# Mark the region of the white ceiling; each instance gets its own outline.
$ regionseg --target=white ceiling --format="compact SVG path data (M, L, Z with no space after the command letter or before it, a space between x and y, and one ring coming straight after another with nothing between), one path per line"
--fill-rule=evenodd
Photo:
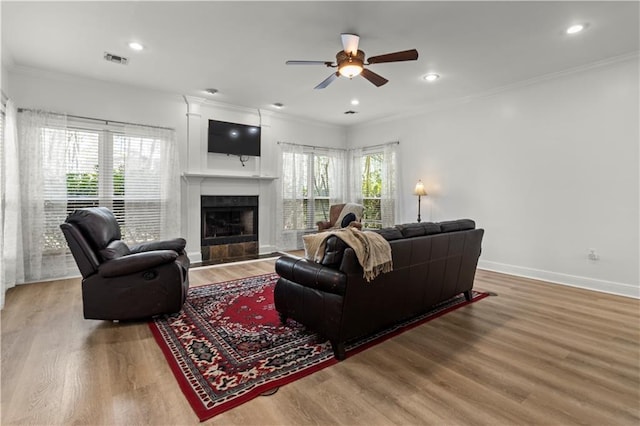
M342 125L359 123L488 92L525 81L639 51L639 3L606 1L522 2L268 2L182 2L2 2L2 56L5 67L31 67L196 96L245 107L270 109L273 102L284 103L286 113ZM370 65L370 69L391 80L379 89L361 77L350 80L341 77L323 91L312 89L333 72L324 66L286 66L287 59L332 61L341 48L340 35L343 31L360 34L360 49L370 56L415 48L420 54L418 61ZM105 51L130 58L127 66L110 63L102 59ZM569 37L564 31L572 23L588 23L586 31ZM134 39L147 47L143 52L132 52L126 44ZM421 77L431 71L443 76L434 83L426 83ZM204 95L204 88L216 88L220 92L214 96ZM361 100L357 107L349 105L352 98ZM353 108L358 114L343 114Z

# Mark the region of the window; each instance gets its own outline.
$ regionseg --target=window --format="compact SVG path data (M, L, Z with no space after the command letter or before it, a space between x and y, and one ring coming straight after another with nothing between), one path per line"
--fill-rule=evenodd
M180 226L179 209L179 169L174 130L144 126L107 123L100 120L73 118L45 112L22 110L19 123L22 151L23 198L29 204L24 209L23 228L27 235L24 251L28 255L27 276L32 280L63 277L78 273L60 226L68 215L78 208L104 206L113 211L119 223L123 241L132 244L178 236Z
M365 155L361 157L362 181L362 187L361 191L362 197L362 203L364 207L363 220L363 228L374 229L378 229L382 228L381 200L383 183L382 178L383 173L382 170L384 154L380 152Z
M286 151L283 155L283 181L285 188L283 200L283 225L285 230L296 230L313 229L318 221L328 220L331 191L330 176L336 166L331 156L313 153L304 153L298 154Z
M363 229L378 229L394 225L397 211L396 182L396 148L399 143L395 142L372 148L351 150L351 162L352 168L351 173L351 184L352 198L364 206L363 223Z
M104 206L113 211L120 225L123 240L133 244L161 238L160 189L160 150L156 145L159 141L148 137L132 137L109 130L78 129L69 127L65 130L46 128L42 129L43 150L45 207L46 228L44 250L66 250L66 241L57 228L59 224L58 211L64 209L66 216L78 208ZM59 166L49 160L62 155L65 170L63 183L56 178L55 168ZM58 153L62 146L56 142L61 138L67 138L63 153Z

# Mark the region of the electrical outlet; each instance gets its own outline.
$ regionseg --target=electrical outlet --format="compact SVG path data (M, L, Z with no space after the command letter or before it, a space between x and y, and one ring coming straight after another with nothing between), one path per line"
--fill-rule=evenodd
M595 249L589 249L588 255L588 259L594 261L595 261L599 260L599 256Z

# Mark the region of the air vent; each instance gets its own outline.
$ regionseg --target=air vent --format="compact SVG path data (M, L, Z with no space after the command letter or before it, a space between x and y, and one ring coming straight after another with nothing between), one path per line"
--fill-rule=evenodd
M356 114L357 112L358 111L349 110L347 111L346 111L343 113L348 115L351 114Z
M105 51L104 58L104 59L110 62L112 62L120 64L125 65L128 63L128 59L124 57L106 52Z

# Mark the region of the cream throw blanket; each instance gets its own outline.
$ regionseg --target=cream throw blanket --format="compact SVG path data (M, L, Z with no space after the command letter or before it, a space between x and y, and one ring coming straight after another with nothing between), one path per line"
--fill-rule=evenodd
M319 263L323 259L326 244L326 240L329 236L334 235L338 237L354 250L358 260L364 271L363 277L369 282L381 273L389 272L393 270L392 258L390 245L382 236L375 232L364 232L352 227L349 227L340 229L316 234L311 234L303 236L305 251L305 258Z

